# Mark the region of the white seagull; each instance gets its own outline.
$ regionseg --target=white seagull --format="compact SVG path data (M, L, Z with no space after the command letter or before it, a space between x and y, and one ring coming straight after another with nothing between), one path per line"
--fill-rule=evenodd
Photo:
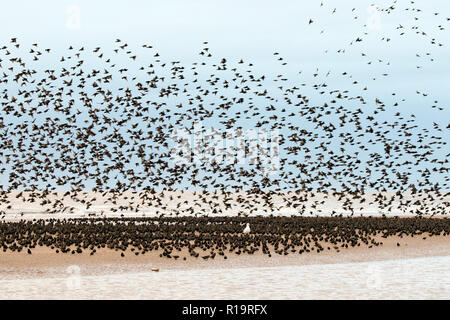
M251 230L250 227L249 223L247 223L245 229L243 231L244 234L249 234Z

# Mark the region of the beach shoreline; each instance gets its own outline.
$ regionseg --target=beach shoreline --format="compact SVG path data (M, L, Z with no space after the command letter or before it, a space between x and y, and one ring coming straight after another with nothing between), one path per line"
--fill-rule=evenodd
M436 218L300 217L207 217L203 218L128 218L19 221L0 221L0 238L3 244L0 248L0 298L5 299L244 299L315 299L319 298L354 299L382 299L386 297L448 299L448 262L450 258L450 236L448 220ZM243 234L244 227L249 222L252 233Z

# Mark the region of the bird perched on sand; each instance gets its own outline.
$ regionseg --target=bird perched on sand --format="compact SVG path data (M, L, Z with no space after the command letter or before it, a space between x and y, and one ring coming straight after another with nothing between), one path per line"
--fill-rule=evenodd
M249 234L251 231L249 223L247 223L246 226L243 231L244 234Z

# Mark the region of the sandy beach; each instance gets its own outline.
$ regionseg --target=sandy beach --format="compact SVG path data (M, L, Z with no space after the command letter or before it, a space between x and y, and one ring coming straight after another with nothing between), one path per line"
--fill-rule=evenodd
M385 240L383 246L370 249L366 247L345 249L339 252L277 255L270 258L262 254L231 256L226 260L218 259L205 261L201 259L174 260L160 257L157 252L136 256L128 253L124 259L115 251L106 249L100 250L93 256L86 255L56 254L48 248L36 248L31 256L25 253L0 253L0 299L201 299L384 299L450 299L449 265L450 261L450 236L435 236L425 239L417 237L411 238L392 237Z
M383 246L369 248L365 246L353 248L344 248L337 252L335 250L318 253L312 252L301 254L291 254L285 255L273 254L271 258L260 252L249 255L229 254L226 260L221 257L213 260L206 260L190 257L186 249L179 252L180 258L176 260L158 256L163 251L154 251L136 256L131 250L126 250L125 257L121 257L120 252L109 249L100 249L92 256L88 253L77 254L63 253L56 254L54 250L47 247L41 247L34 249L31 255L25 251L19 252L0 252L0 274L6 270L20 272L30 269L42 269L43 273L47 267L58 267L63 268L73 265L83 265L87 270L104 265L145 265L162 269L187 269L259 267L342 263L357 262L364 262L439 256L450 256L450 236L437 236L429 237L424 235L412 237L402 237L394 236L383 240Z
M349 299L399 297L446 299L450 296L450 285L440 280L445 274L450 254L450 235L422 232L427 226L447 217L438 216L415 220L411 214L397 215L399 221L389 216L387 227L392 226L391 234L385 238L381 234L371 235L372 241L384 243L378 246L363 243L359 246L338 247L327 242L319 242L326 250L299 253L288 250L288 255L277 251L269 244L271 256L263 253L260 246L253 254L246 253L225 252L226 259L218 254L214 259L201 259L209 250L203 252L199 246L196 250L201 255L195 259L183 245L174 251L178 258L165 258L163 249L151 250L144 253L131 245L125 250L96 247L96 253L91 256L91 250L85 250L81 253L70 253L78 247L69 245L67 253L58 252L46 245L37 245L29 255L26 248L20 251L0 250L0 299L7 299L274 299L317 299L328 298ZM99 212L98 207L86 212L47 214L40 205L26 211L17 203L18 207L4 215L0 223L25 226L39 222L45 224L51 221L101 221L105 218L122 223L128 220L131 225L145 223L157 237L154 241L163 241L168 236L180 229L171 229L172 217L161 221L154 212L123 213L107 211ZM261 216L252 222L252 230L259 230L259 236L271 235L281 240L286 236L295 237L295 227L308 233L301 225L281 231L276 225L280 219L291 219L282 214L274 216ZM201 219L204 233L200 238L204 239L219 232L224 224L235 225L231 231L239 237L245 223L225 215ZM352 232L352 220L367 219L383 223L383 218L335 218L344 233ZM329 219L323 216L319 218L307 217L299 219L304 223L319 227L328 225L314 219ZM399 291L401 286L414 284L417 278L425 279L416 287ZM127 237L133 238L134 227L126 227ZM157 221L164 228L159 231L150 226ZM96 237L115 228L95 231ZM365 210L363 216L371 217L374 210ZM416 224L420 233L413 236L407 233L414 232ZM402 229L398 227L404 225L406 234L400 235ZM58 238L58 234L53 229L52 236ZM183 221L178 228L183 229ZM215 246L214 241L207 246Z
M119 237L114 224L130 239L135 239L134 232L142 233L146 230L155 237L149 242L142 242L143 247L155 242L161 244L184 229L193 239L200 238L209 249L220 243L221 235L211 242L207 238L223 233L224 239L238 239L247 219L251 224L253 233L245 242L250 248L258 244L257 237L274 237L282 242L284 237L297 238L296 230L308 237L310 227L321 229L318 234L334 234L328 224L339 226L344 235L357 236L383 244L379 246L361 242L359 246L341 247L319 240L325 250L299 253L287 248L288 254L279 252L269 243L270 257L259 248L252 254L225 251L226 259L219 254L213 259L201 259L210 249L203 251L199 245L195 250L201 255L195 259L184 245L170 253L178 259L164 257L162 248L144 252L131 245L126 250L102 248L96 244L96 253L84 248L82 253L72 253L76 245L69 246L67 253L58 252L47 245L35 245L29 255L26 248L20 251L0 250L0 299L289 299L405 299L449 299L450 285L447 280L450 260L450 237L444 216L418 219L406 214L393 218L369 217L371 212L365 212L366 218L311 217L297 218L265 216L248 218L215 217L203 218L152 218L141 213L127 214L124 219L117 213L100 214L46 214L39 208L39 212L9 213L0 220L0 224L21 230L32 230L42 239L45 234L36 229L36 224L44 226L49 223L64 222L70 228L63 232L71 237L78 232L101 242L102 235L111 232L112 237ZM90 229L96 222L111 221L107 229ZM58 234L60 227L48 230L55 239L63 239ZM354 233L353 227L359 227L369 233ZM24 241L23 231L19 231L15 240ZM193 227L202 229L202 234L193 231ZM436 233L441 227L447 233ZM390 229L387 236L381 234ZM375 236L373 230L380 230Z

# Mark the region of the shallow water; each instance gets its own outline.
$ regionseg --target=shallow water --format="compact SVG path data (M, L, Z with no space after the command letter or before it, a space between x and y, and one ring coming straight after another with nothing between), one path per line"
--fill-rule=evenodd
M85 274L84 266L72 266L62 272L55 272L55 276L46 275L42 277L37 274L9 272L0 274L0 299L7 299L450 299L450 256L412 259L380 261L374 262L255 268L172 270L162 270L158 272L144 271L146 272L127 271L125 266L110 267L108 273L102 272Z

